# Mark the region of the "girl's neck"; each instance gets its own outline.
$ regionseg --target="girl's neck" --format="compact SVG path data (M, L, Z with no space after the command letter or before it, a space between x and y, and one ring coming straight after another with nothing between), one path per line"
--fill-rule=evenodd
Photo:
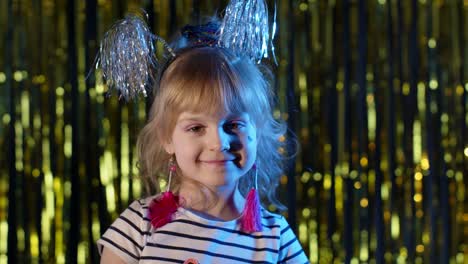
M213 188L203 187L207 190L201 190L198 186L194 186L194 184L182 184L179 191L179 195L184 199L185 207L193 210L196 214L209 219L227 221L238 218L242 212L245 200L236 186L232 186Z

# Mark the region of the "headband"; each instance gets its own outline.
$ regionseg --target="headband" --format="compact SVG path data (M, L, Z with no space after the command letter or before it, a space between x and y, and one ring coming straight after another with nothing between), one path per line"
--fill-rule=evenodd
M161 37L149 30L144 18L135 14L131 14L114 24L105 34L101 42L96 61L96 68L101 68L104 80L109 88L109 92L115 91L119 94L119 98L123 98L127 101L136 97L141 94L146 97L154 82L158 71L167 67L156 58L155 42L160 42L164 48L163 56L167 58L166 63L174 60L177 56L177 48L173 48ZM265 0L231 0L226 9L221 23L213 21L203 25L195 26L187 25L181 29L182 36L189 42L189 46L219 46L230 50L239 56L245 56L258 63L264 58L272 57L276 64L273 41L276 30L276 6L274 20L272 24L271 35L268 19L268 10Z

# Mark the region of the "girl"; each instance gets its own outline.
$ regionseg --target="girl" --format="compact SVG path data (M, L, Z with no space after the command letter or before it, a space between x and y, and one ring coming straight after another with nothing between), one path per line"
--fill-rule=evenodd
M158 193L161 187L166 188L165 192L133 202L109 228L98 242L102 263L309 263L296 237L283 217L269 212L259 205L259 199L282 209L282 205L275 199L275 193L282 170L283 157L279 150L284 143L285 124L272 118L273 94L259 65L249 58L216 44L216 40L206 40L208 30L196 30L192 27L184 27L185 47L174 50L174 56L161 71L147 123L140 134L137 142L140 171L143 183L149 193ZM160 186L160 182L166 182L165 186Z

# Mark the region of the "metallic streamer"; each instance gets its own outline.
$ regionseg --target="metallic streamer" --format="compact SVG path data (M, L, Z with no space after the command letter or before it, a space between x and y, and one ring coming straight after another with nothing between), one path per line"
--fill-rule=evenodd
M250 0L246 1L240 0L231 0L226 9L222 24L220 28L220 34L219 45L229 48L238 54L242 54L259 61L263 58L268 58L269 49L271 49L272 55L274 58L274 51L272 43L270 40L270 32L268 18L268 10L267 5L264 0ZM274 35L276 23L273 23L273 33Z
M118 91L120 96L127 100L135 97L139 94L147 95L147 89L154 79L154 70L157 65L155 54L154 40L160 40L165 43L163 40L151 33L143 19L135 15L129 15L124 19L116 23L105 35L101 43L99 52L95 68L102 67L103 76L110 89L114 89Z

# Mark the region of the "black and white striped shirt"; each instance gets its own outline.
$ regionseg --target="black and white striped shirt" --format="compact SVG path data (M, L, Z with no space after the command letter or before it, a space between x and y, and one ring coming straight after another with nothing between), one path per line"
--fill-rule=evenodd
M182 263L189 259L196 259L200 264L212 263L309 263L295 235L284 218L285 217L262 210L262 219L263 231L249 234L241 231L237 220L227 221L216 221L203 218L184 208L179 208L173 221L157 229L152 228L148 215L148 208L151 198L147 198L132 203L109 228L98 242L100 254L105 245L106 250L111 250L127 263Z

